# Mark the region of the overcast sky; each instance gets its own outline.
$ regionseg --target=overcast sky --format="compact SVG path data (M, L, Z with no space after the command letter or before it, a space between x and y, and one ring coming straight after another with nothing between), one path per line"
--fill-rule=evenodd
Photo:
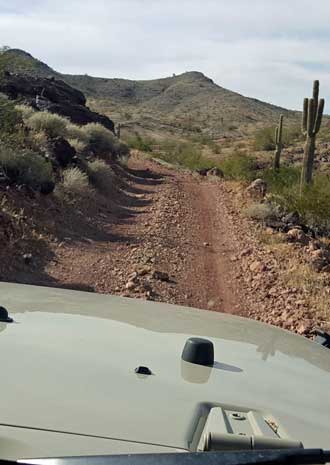
M53 0L0 0L0 44L23 49L45 62L58 71L108 77L121 77L135 79L151 79L194 70L201 71L222 86L246 95L289 108L301 109L303 97L310 95L313 79L320 79L322 96L330 99L330 0Z

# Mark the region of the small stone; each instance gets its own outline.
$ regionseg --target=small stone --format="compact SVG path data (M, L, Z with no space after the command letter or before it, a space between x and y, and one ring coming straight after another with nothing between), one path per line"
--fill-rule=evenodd
M137 274L140 276L144 276L149 273L151 272L151 267L147 266L143 267L137 270Z
M208 247L210 244L208 242L204 242L203 245L204 247Z
M252 249L250 248L246 248L241 252L240 256L242 257L250 255L252 253Z
M128 278L129 278L129 281L131 281L135 282L138 276L138 274L135 270L134 272L130 274Z
M129 290L134 290L136 287L137 286L135 282L133 281L128 281L125 286L126 289Z
M267 270L268 269L266 265L263 263L258 261L254 261L249 267L252 272L256 272L259 273Z
M289 230L287 234L287 240L290 242L295 243L299 243L303 245L307 245L309 243L310 239L302 230L297 228L292 228L294 229Z
M169 277L168 273L160 271L155 270L152 275L154 279L166 282L170 281L170 277Z
M256 198L264 198L267 192L267 183L263 180L259 178L254 181L250 184L246 190L246 191L251 197Z

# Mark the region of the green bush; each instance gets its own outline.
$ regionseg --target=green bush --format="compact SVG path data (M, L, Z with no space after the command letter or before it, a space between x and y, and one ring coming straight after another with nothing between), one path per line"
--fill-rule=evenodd
M274 127L268 127L259 130L256 132L254 142L254 148L259 151L270 151L275 149L275 143L274 139L275 129Z
M107 129L103 126L97 123L89 123L81 128L86 137L87 141L87 148L97 155L101 156L116 155L116 146L117 142L115 137L112 132Z
M99 159L95 160L87 164L87 174L90 181L96 188L104 194L111 193L113 188L114 182L114 174L111 168L107 163Z
M0 137L4 137L8 134L12 134L16 132L18 128L18 125L22 123L22 118L20 113L15 107L13 103L4 95L0 94Z
M323 174L319 174L314 177L313 184L304 188L301 193L300 186L300 181L298 180L294 183L285 185L280 189L278 183L274 193L273 200L280 205L287 211L297 211L305 223L318 229L329 232L330 226L330 211L329 207L330 203L330 179L328 175Z
M264 170L261 176L267 183L268 188L272 193L277 194L281 194L284 189L292 187L300 182L300 177L301 169L296 167L288 167L282 166L279 170L269 169Z
M255 134L254 142L254 146L255 150L260 151L268 151L275 150L275 126L259 129ZM290 145L296 141L301 141L303 138L300 128L296 126L285 127L285 125L283 129L282 142L284 146Z
M0 167L8 178L12 181L20 185L24 185L36 190L42 190L49 183L53 183L52 165L39 154L31 151L16 151L8 147L0 146Z
M256 176L256 160L252 157L248 155L238 151L237 151L220 162L219 166L224 173L225 177L231 179L252 181Z
M65 137L67 133L67 128L68 120L60 115L54 114L47 112L34 112L26 121L27 126L37 132L44 132L48 137L52 138L62 136L60 137Z
M88 136L84 130L84 127L76 125L76 124L69 122L68 121L66 128L66 134L68 138L73 140L77 140L85 144L87 144L88 140Z
M141 134L136 133L136 134L132 136L126 137L125 141L127 144L129 148L145 152L152 152L153 150L153 146L156 142L152 139L147 137L142 138Z
M214 167L215 163L203 156L202 152L200 147L188 142L180 142L173 140L163 141L160 145L160 152L156 155L158 156L167 162L172 164L176 164L191 170L208 169Z

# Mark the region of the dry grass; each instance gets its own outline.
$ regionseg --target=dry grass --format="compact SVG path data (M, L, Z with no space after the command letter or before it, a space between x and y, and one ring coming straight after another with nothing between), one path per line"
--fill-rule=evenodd
M77 139L75 138L73 139L69 138L68 141L73 148L74 146L74 148L78 154L83 154L86 149L87 144L82 140Z
M258 221L266 221L267 219L276 218L277 216L277 212L275 208L272 204L266 203L255 203L251 205L244 212L247 217Z
M20 113L24 121L27 121L35 112L35 110L30 106L22 104L20 104L15 106L16 110Z
M88 176L76 167L74 168L69 168L63 171L63 177L61 182L57 185L55 193L61 200L74 202L81 201L85 201L88 199L92 200L94 196L94 192L90 185L89 186Z
M60 137L65 137L67 133L67 128L68 120L61 116L47 112L34 112L26 121L27 126L37 132L46 132L47 136L52 138L62 136Z

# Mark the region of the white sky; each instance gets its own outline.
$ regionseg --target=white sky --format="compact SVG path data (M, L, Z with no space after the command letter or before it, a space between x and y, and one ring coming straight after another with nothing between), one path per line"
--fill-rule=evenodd
M290 108L301 109L303 97L310 95L313 79L321 79L321 96L330 98L330 0L54 0L0 0L0 44L23 49L45 62L56 70L67 73L138 79L158 78L193 70L201 71L222 86L249 96Z

